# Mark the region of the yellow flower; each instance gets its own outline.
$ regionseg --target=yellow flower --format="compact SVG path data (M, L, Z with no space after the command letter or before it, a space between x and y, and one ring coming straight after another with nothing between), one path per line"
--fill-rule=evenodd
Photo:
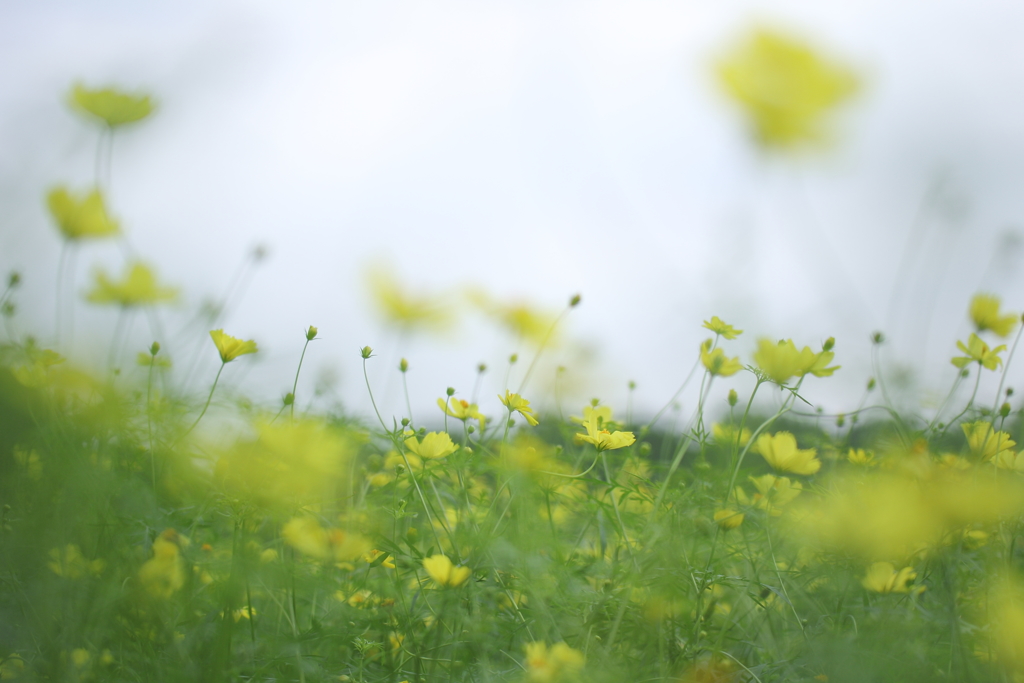
M392 271L385 267L377 266L368 271L366 277L369 291L379 312L387 322L406 329L422 328L436 330L442 330L450 324L452 317L448 305L439 297L412 294L405 290Z
M47 566L58 576L73 579L80 578L88 574L97 576L104 570L105 562L99 559L90 561L83 556L79 547L74 544L69 544L62 548L55 548L49 551L50 560Z
M794 377L801 377L806 374L812 374L818 377L831 376L840 366L827 367L834 357L834 352L824 351L816 354L808 347L798 350L792 340L781 340L776 343L768 339L763 338L758 340L758 348L753 357L756 364L772 381L782 384Z
M862 449L856 449L850 448L848 454L847 459L852 464L867 467L875 467L878 463L873 452Z
M369 542L359 534L351 533L336 528L324 529L315 518L308 516L292 518L282 528L282 537L286 543L305 555L319 559L332 559L339 562L352 560L362 556L371 548Z
M823 58L806 45L789 37L759 28L718 65L718 76L727 93L739 103L751 118L757 140L766 147L791 148L804 143L820 143L828 139L822 129L822 120L829 111L855 93L858 88L857 78L852 72Z
M468 300L488 316L504 327L517 338L539 345L545 343L552 345L556 342L557 330L554 325L558 319L557 314L535 308L525 302L504 302L498 301L485 291L479 288L471 288L465 293Z
M776 516L782 514L778 508L787 504L800 495L803 489L802 484L798 481L794 482L787 477L779 477L769 474L749 478L754 485L758 492L750 503L761 509L767 510ZM741 494L742 489L737 488L737 500L742 504L746 505L745 494Z
M76 109L100 119L110 128L139 121L149 116L155 107L148 95L135 96L110 88L92 90L76 83L71 92L71 103Z
M443 458L455 452L458 448L452 441L449 435L445 432L430 432L423 436L422 440L417 440L413 435L405 440L405 445L408 450L421 458L430 459L438 459Z
M997 355L1006 349L1006 345L1001 345L991 350L985 342L978 337L975 333L971 333L966 347L961 341L957 341L957 348L968 356L951 358L952 364L961 369L973 362L977 362L984 367L993 371L1003 363L1002 359Z
M444 398L438 398L437 402L442 411L451 417L464 421L468 419L477 419L482 429L486 419L484 415L480 413L477 404L471 404L467 401L451 397L447 403Z
M185 576L182 559L180 557L179 536L175 530L167 529L158 536L152 545L153 557L141 566L138 574L140 583L148 593L158 598L167 599L184 586Z
M817 472L821 466L821 461L816 459L816 449L798 449L795 437L790 432L779 432L775 435L763 434L759 436L754 447L775 470L783 472L790 472L803 475L811 475Z
M912 567L906 567L897 571L890 562L875 562L868 569L865 576L862 580L862 584L867 590L879 593L906 593L911 590L906 584L917 576Z
M119 225L107 212L101 192L96 188L80 196L73 195L64 187L56 187L47 194L47 205L62 234L66 239L75 240L86 238L99 238L117 235L120 231Z
M531 426L536 426L538 422L533 410L529 405L529 401L523 398L518 394L506 390L504 397L499 394L499 399L506 407L510 413L517 412L523 416Z
M609 406L585 406L583 410L584 418L572 417L574 421L580 422L587 432L574 434L575 443L591 443L598 451L613 450L629 446L635 442L635 437L632 432L610 431L612 411Z
M701 361L711 375L727 377L736 374L743 367L738 357L728 358L725 354L724 350L720 348L711 349L713 341L709 339L701 344L700 355Z
M1011 439L1009 434L1003 431L994 431L990 423L983 421L978 421L971 423L963 423L961 426L967 439L968 445L973 455L980 458L983 462L987 462L997 455L1004 451L1011 451L1017 443Z
M423 566L428 575L439 585L443 587L458 587L465 583L471 575L470 567L460 566L455 566L446 555L439 554L423 559Z
M585 657L581 651L572 648L563 642L556 643L549 648L543 640L525 644L526 655L525 660L527 671L527 679L532 683L557 683L574 680L585 665Z
M736 339L743 332L726 323L716 316L713 316L710 321L703 321L703 327L728 340Z
M210 331L210 335L220 355L222 362L225 363L232 361L242 355L256 353L258 349L255 341L251 340L244 341L224 333L222 329Z
M1024 472L1024 453L1016 453L1011 450L1002 450L996 456L994 462L997 468L1020 472Z
M724 530L730 530L738 527L744 522L744 514L731 509L722 509L714 513L713 518L720 528Z
M148 305L177 300L178 289L158 286L154 272L143 263L133 263L128 268L122 281L113 281L102 269L95 274L96 285L86 296L87 300L93 303L104 304L110 303L128 307Z
M972 299L969 311L970 317L978 332L990 330L1000 337L1007 337L1020 321L1020 317L1014 313L1008 313L1004 315L999 315L1000 299L996 296L988 294L977 294Z
M721 445L736 446L745 446L751 437L751 430L743 427L742 433L736 425L726 424L712 423L712 435L715 442Z

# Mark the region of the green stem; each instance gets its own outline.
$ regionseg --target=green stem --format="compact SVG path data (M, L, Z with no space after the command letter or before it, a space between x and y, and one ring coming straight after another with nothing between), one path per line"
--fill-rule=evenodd
M198 424L204 415L208 408L222 372L227 363L222 361L222 364L216 376L203 408L196 420L182 436L181 439L189 435Z
M295 408L297 384L299 377L306 350L310 341L308 337L303 348L295 377L293 382L292 397L292 401L290 414L290 418L294 420L294 412Z

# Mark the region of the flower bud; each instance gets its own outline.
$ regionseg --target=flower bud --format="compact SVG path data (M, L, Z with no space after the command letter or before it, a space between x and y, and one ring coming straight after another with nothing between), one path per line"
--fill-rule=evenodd
M1007 398L1013 396L1014 392L1013 388L1009 386L1006 390L1006 394Z
M877 330L872 336L872 342L877 345L882 344L885 340L883 333Z
M487 365L484 363L479 363L477 367L477 371L479 374L483 374L487 369Z
M823 343L823 351L827 352L832 350L835 344L835 340L834 337L830 337Z
M9 288L15 288L20 284L21 280L21 274L17 271L12 271L9 276L8 283Z
M372 354L372 348L369 346L365 346L360 349L362 359L369 359Z
M871 377L873 378L869 378L867 385L867 391L873 391L876 386L876 382L875 378Z
M1008 402L1004 402L1000 408L999 413L1002 418L1008 417L1011 411L1011 407Z
M399 368L402 373L407 372L409 365L407 359L403 358L400 361Z
M632 391L636 389L636 382L632 380L628 382L628 387L630 391Z
M283 406L290 406L294 404L295 398L293 393L289 392L283 398Z
M468 425L467 428L467 432L470 434L474 433L476 430L474 426L472 425Z
M509 362L510 364L514 364L517 362L518 358L518 354L513 353L509 358Z
M845 414L839 413L836 418L836 427L840 428L844 427L846 419Z
M455 393L455 389L452 387L447 387L446 392L447 397L452 397Z
M735 407L738 401L738 395L735 389L730 389L728 395L728 402L731 407Z
M401 420L401 424L403 427L407 427L410 423L410 422L409 418L404 418L404 416Z
M581 300L581 295L579 294L575 294L570 300L570 307L575 307L579 304Z
M317 336L318 330L316 327L311 325L306 332L306 337L307 341L311 341Z
M160 352L161 346L158 341L154 341L151 345L149 351L151 356L155 356Z

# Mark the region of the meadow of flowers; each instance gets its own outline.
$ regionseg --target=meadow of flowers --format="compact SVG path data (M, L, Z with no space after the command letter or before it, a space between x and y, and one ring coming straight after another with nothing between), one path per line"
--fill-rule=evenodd
M707 335L679 382L696 390L697 402L673 429L657 414L642 419L597 399L580 406L529 392L528 377L566 316L585 301L572 296L561 316L542 319L517 309L494 309L534 342L509 362L498 397L448 389L430 415L380 413L367 367L381 362L369 346L360 350L369 419L304 409L296 396L304 358L315 351L316 326L295 337L296 382L277 406L221 400L220 380L261 350L223 328L198 331L199 352L221 362L202 393L185 390L189 366L168 358L158 338L146 349L124 349L128 321L178 297L145 263L130 258L121 277L98 271L83 303L68 292L77 251L84 241L124 239L103 192L108 144L119 128L144 121L154 106L148 97L78 85L70 92L73 109L99 124L96 186L82 190L53 187L44 200L63 241L53 335L43 341L13 332L22 274L10 274L0 301L8 336L0 350L0 679L31 681L516 681L543 683L582 681L1007 681L1024 679L1024 554L1019 546L1024 510L1024 454L1019 453L1020 410L1005 380L1022 330L1020 313L1006 311L997 297L979 293L966 313L975 328L951 360L952 385L944 403L924 410L893 403L879 361L886 339L874 335L875 372L842 415L817 411L800 393L807 382L829 382L843 343L830 338L816 347L760 337L750 358L733 350L744 331L714 316L702 323ZM761 32L721 67L723 82L750 114L759 142L780 147L822 140L821 113L856 89L855 78L779 37ZM79 305L111 306L119 312L106 368L77 367L66 359L74 310ZM382 281L378 302L396 321L431 324L437 311ZM754 387L740 394L730 384L746 372ZM409 365L385 369L404 381Z

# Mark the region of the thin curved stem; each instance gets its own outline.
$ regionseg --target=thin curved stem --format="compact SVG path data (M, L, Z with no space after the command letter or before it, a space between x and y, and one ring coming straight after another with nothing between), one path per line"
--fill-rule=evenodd
M184 438L193 431L205 414L208 408L222 372L227 363L222 361L222 364L219 369L216 376L203 408L193 424L189 428L180 438Z
M311 340L307 339L304 345L293 383L292 396L292 401L290 413L290 418L294 420L294 412L295 408L297 384L299 377L306 350Z

